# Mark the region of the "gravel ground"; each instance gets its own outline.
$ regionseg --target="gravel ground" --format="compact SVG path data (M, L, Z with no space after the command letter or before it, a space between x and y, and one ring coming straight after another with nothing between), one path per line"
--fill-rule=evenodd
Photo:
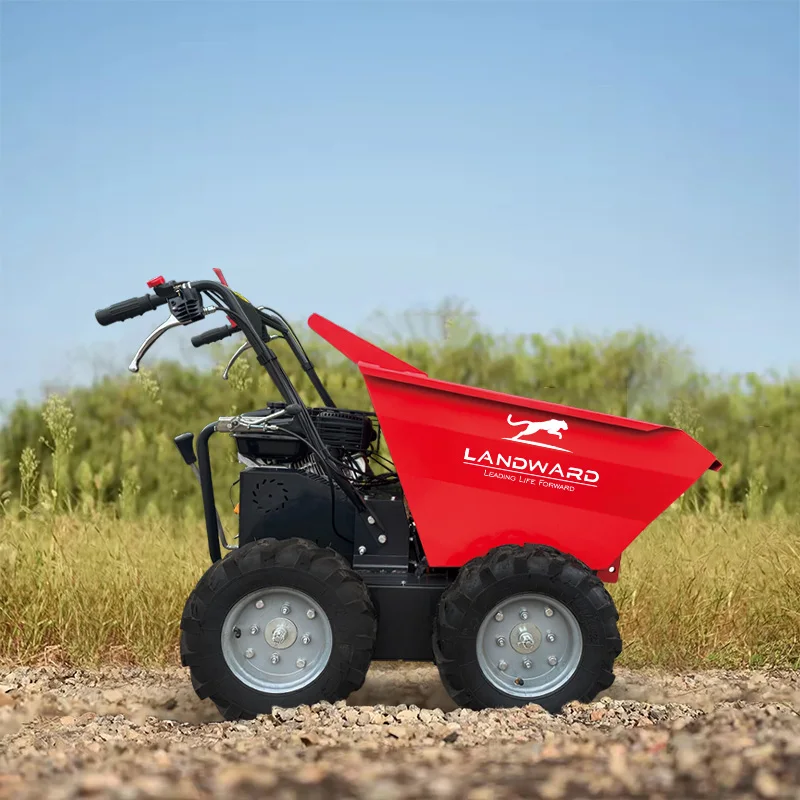
M99 673L60 669L0 669L0 798L113 798L122 799L288 798L393 800L401 798L457 798L461 800L504 800L508 798L800 798L800 672L706 672L677 675L619 669L616 684L592 705L570 705L562 716L553 717L533 706L514 710L474 712L454 708L431 665L375 664L364 687L345 703L288 709L245 723L221 723L214 707L195 698L184 670L109 669Z

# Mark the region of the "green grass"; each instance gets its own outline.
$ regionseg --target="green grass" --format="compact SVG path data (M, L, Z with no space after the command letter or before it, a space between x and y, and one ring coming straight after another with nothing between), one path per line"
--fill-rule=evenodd
M98 666L104 663L131 663L147 666L178 664L179 620L186 597L209 563L202 526L165 520L121 522L102 516L62 516L24 519L0 518L0 662L18 664L60 663L75 666ZM681 668L770 666L800 668L800 518L750 522L735 516L699 517L668 512L637 539L624 555L619 583L609 587L619 608L624 647L618 665Z
M620 663L638 666L655 665L674 669L712 667L732 668L770 666L800 668L800 517L767 521L747 521L733 515L716 518L667 514L648 528L630 547L623 558L620 580L611 590L619 609L624 648Z

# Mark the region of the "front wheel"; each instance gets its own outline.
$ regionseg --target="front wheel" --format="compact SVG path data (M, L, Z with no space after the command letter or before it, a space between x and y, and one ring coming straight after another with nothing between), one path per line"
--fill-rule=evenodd
M434 625L433 648L441 679L452 699L461 706L475 709L516 706L534 703L555 714L569 701L588 702L614 682L613 664L622 647L617 627L618 611L600 579L579 560L544 545L503 545L464 565L452 585L442 595Z
M181 623L181 654L183 666L188 666L197 696L211 699L225 719L247 719L271 711L274 705L288 707L322 701L337 702L362 686L371 660L377 631L376 613L366 585L339 554L302 539L263 539L246 544L209 568L187 600Z

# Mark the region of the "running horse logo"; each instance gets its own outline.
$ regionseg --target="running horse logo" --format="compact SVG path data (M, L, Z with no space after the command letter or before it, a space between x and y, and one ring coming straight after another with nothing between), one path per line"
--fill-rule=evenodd
M537 441L529 440L525 438L539 432L544 432L562 439L562 430L568 430L568 425L564 420L552 419L540 422L528 420L522 420L514 421L511 414L508 414L507 423L512 426L526 426L525 429L520 431L512 437L503 437L505 440L518 442L524 444L558 450L566 452L571 452L570 450L558 446Z

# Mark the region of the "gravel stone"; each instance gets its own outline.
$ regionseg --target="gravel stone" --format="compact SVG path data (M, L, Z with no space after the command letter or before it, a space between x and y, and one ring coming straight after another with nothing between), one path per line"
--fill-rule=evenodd
M210 702L197 699L184 670L107 669L100 672L49 667L0 670L0 798L74 800L78 798L202 800L237 798L391 800L428 797L449 800L605 798L800 798L800 671L729 671L677 674L619 669L616 683L592 704L570 703L559 716L551 716L537 706L477 711L456 708L446 695L433 665L377 662L363 687L346 701L283 709L247 722L224 722Z

